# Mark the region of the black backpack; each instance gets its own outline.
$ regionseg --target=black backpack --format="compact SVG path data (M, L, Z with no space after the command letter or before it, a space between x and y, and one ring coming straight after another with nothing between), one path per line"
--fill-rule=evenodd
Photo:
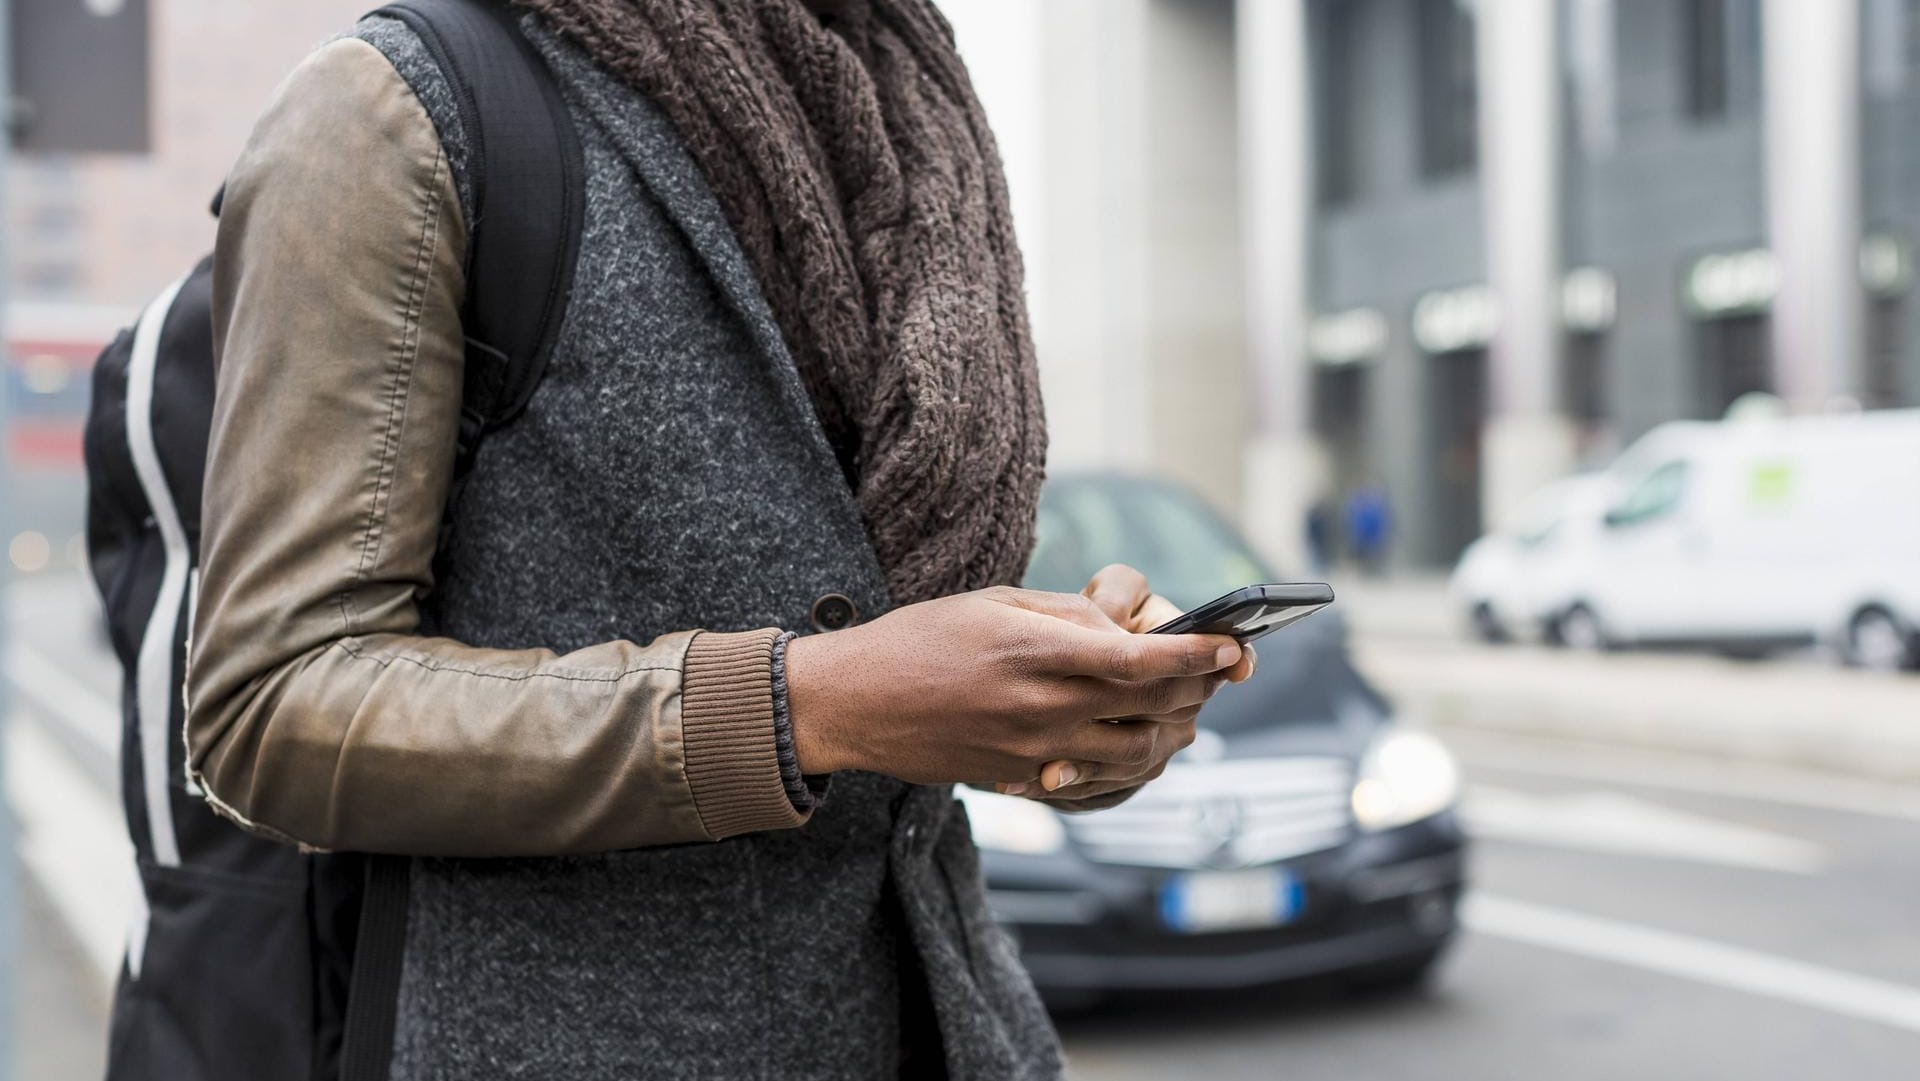
M231 1081L386 1078L404 932L406 862L403 858L309 853L254 837L213 813L186 779L181 684L196 583L202 488L214 394L209 257L163 294L99 356L85 431L90 565L124 674L121 770L124 805L148 912L135 924L113 1004L108 1073L110 1080ZM565 312L585 204L578 136L550 72L523 36L505 0L397 0L377 13L401 19L417 33L454 86L470 154L473 212L463 324L469 341L454 497L486 434L517 417L537 385Z

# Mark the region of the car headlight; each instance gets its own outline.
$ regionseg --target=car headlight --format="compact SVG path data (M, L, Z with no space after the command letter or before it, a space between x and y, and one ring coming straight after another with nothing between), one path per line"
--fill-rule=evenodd
M1027 799L978 790L962 785L954 787L955 794L966 808L971 822L973 839L979 847L1026 855L1047 855L1061 850L1066 842L1066 831L1057 813L1047 806Z
M1437 814L1455 804L1460 790L1460 773L1452 754L1432 734L1395 725L1387 728L1376 736L1363 760L1350 798L1355 819L1364 830L1381 830L1403 825Z

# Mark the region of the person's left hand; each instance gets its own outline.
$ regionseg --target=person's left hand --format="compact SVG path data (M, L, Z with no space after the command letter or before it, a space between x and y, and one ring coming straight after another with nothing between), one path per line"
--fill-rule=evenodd
M1115 766L1065 761L1048 761L1034 780L995 786L1003 793L1040 800L1070 812L1099 810L1122 802L1149 781L1159 777L1173 754L1192 743L1199 704L1172 713L1118 722L1156 725L1156 748L1165 748L1165 753L1155 755L1144 767L1120 776ZM1116 625L1131 633L1144 633L1180 615L1180 609L1152 591L1143 573L1123 564L1112 564L1095 574L1083 591ZM1252 675L1258 662L1253 647L1247 646L1236 665L1218 674L1222 682L1242 682Z

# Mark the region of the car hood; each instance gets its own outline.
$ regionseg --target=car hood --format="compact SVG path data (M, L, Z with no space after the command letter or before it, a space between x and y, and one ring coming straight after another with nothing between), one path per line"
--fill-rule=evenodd
M1257 645L1259 660L1255 675L1244 684L1224 686L1200 713L1199 726L1216 734L1225 758L1297 755L1334 755L1359 760L1375 733L1392 719L1391 705L1354 668L1346 652L1346 623L1337 611L1326 611L1262 639Z

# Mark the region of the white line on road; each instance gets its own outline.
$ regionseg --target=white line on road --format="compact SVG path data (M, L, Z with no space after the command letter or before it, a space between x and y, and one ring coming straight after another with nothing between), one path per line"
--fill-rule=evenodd
M4 674L29 698L110 759L117 760L119 753L120 717L118 709L93 687L70 675L38 650L15 638L4 652Z
M1471 833L1477 837L1621 855L1679 860L1808 876L1824 869L1828 860L1821 846L1784 834L1669 808L1647 800L1612 792L1588 792L1542 795L1478 784L1469 787L1461 809Z
M1463 901L1463 922L1478 933L1646 970L1920 1033L1920 989L1871 978L1669 931L1496 896L1472 894Z

